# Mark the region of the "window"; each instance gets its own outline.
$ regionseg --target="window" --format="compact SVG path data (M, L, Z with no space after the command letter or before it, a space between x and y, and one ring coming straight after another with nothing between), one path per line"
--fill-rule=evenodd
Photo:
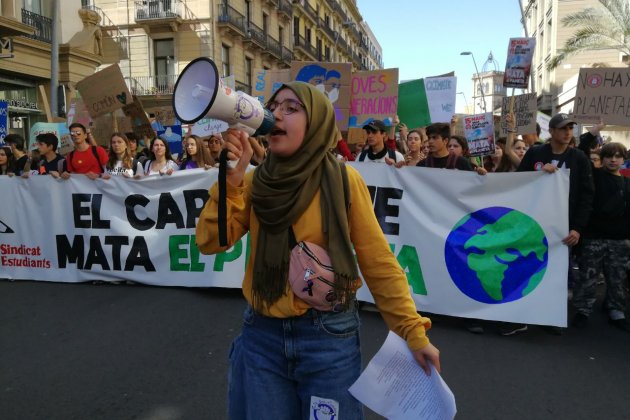
M249 86L253 86L252 77L252 70L253 66L252 63L252 59L248 57L245 58L245 63L246 81Z
M246 22L248 26L251 21L251 2L250 0L246 0L245 2L246 10Z
M278 35L279 41L280 46L283 46L284 42L284 29L283 27L279 27L278 31Z
M547 53L550 53L551 49L551 42L552 36L551 38L552 30L552 20L550 19L547 23L547 28L546 33L547 31L547 36L546 45L545 45Z
M23 0L23 8L26 10L37 14L42 15L42 9L41 0Z
M299 17L294 17L293 23L293 27L294 39L297 41L294 43L299 45L298 39L299 41L300 27L300 21Z
M225 77L231 75L230 66L230 47L225 45L226 44L222 44L221 56L222 60L222 65L223 77Z
M306 40L307 44L311 45L311 30L312 29L308 28L306 30Z
M268 34L269 24L269 15L268 15L265 13L263 13L263 32L266 36Z
M331 50L329 46L326 46L325 49L325 60L329 62L331 61Z
M155 87L161 92L166 91L169 87L175 85L175 70L174 47L174 39L160 39L158 40L154 40L154 57L155 79Z
M322 41L320 38L316 38L316 48L319 61L320 60L322 59Z

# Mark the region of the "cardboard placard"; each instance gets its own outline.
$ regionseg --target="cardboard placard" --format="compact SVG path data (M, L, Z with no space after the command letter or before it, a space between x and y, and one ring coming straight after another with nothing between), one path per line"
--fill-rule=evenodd
M398 105L398 80L399 72L397 68L371 71L361 71L352 74L351 85L351 95L350 116L348 126L358 128L362 127L374 119L383 120L394 117L397 113Z
M507 135L507 128L506 117L509 111L511 101L514 100L513 111L515 117L517 134L532 134L536 132L537 112L537 94L535 93L531 93L509 97L504 97L502 100L502 110L501 114L500 127L502 135Z
M211 135L227 131L229 127L228 124L223 121L209 118L205 118L192 125L191 129L191 133L198 136L203 137L207 137Z
M59 142L57 148L57 153L64 155L73 150L74 146L72 140L71 140L69 131L65 123L51 123L37 122L31 126L29 134L29 150L33 150L37 149L36 137L40 134L51 133L55 135Z
M139 99L135 96L133 96L133 102L125 106L123 109L124 114L131 119L131 128L135 135L140 139L146 137L150 139L155 138L155 133Z
M579 73L576 93L574 101L573 114L575 120L582 123L599 123L600 117L604 124L613 125L630 126L630 67L621 68L582 68Z
M290 81L290 69L275 70L257 69L255 72L255 82L252 88L252 96L257 97L261 103L265 104L282 84Z
M132 102L132 96L125 82L121 71L118 64L114 64L92 75L85 78L76 84L76 88L80 93L82 97L90 116L93 118L112 112Z
M155 120L162 126L171 126L177 124L177 120L176 116L172 107L155 107L146 109L146 112L154 115Z
M503 83L503 87L509 87L526 89L528 86L531 66L536 43L536 38L510 38Z
M492 113L484 113L482 114L471 115L463 117L464 129L464 134L469 146L470 156L481 156L493 154L495 149L494 140L494 123Z
M409 127L422 127L436 122L450 123L455 111L455 107L457 86L457 78L452 76L441 76L415 80L399 84L398 101L398 113L400 121L404 123Z
M350 88L352 64L348 63L307 62L293 61L290 70L291 80L303 81L315 85L326 94L333 105L335 113L338 128L343 131L347 131L350 112L350 108L351 92Z

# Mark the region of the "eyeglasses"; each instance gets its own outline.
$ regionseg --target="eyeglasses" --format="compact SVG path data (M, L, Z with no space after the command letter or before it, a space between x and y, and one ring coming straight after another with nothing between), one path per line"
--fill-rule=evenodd
M74 131L69 134L76 136L83 134L83 132L79 131Z
M278 108L282 114L286 115L290 115L295 113L305 108L303 104L295 100L291 99L286 99L281 102L271 102L267 104L267 108L273 113Z

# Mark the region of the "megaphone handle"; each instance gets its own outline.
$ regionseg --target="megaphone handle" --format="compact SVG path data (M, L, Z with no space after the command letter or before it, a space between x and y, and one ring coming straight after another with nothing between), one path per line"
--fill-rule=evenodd
M218 217L218 225L219 245L223 247L228 245L227 234L227 200L226 196L227 180L228 148L225 148L221 150L219 157L219 173L218 180L219 184Z

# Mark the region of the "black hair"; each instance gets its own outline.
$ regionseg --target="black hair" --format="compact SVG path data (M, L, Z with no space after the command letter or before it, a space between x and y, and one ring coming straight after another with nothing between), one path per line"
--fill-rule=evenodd
M609 158L614 156L619 153L625 160L627 157L627 149L623 144L615 142L610 142L612 143L607 143L603 145L600 151L600 158L602 159L607 157Z
M84 133L87 133L87 129L86 128L83 124L77 122L73 122L68 128L71 132L72 130L72 129L77 127L82 129Z
M8 134L4 139L5 144L11 144L15 145L15 148L20 151L24 151L25 145L25 140L21 135L17 134Z
M448 141L450 138L450 125L446 123L434 123L426 127L426 133L428 137L434 134L440 135L443 139Z
M56 152L58 145L58 137L51 133L42 133L36 136L36 141L39 143L44 143L50 146L52 146L54 152L55 150Z

